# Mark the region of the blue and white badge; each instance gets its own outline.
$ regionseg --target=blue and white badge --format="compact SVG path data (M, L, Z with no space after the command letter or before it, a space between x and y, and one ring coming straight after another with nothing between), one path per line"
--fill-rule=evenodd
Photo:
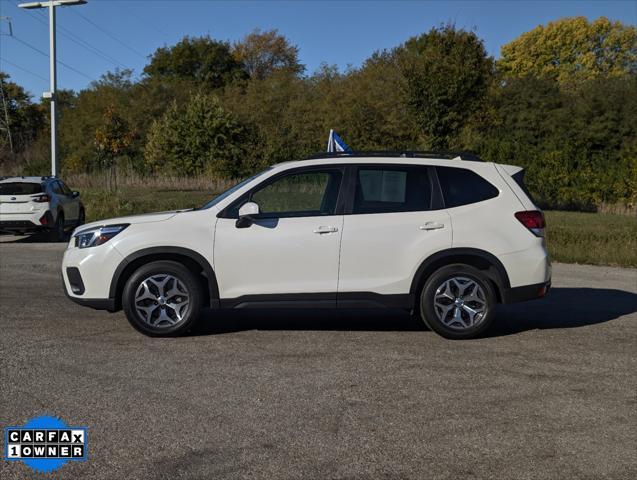
M4 428L5 442L5 461L22 461L36 472L47 473L55 471L69 461L86 461L88 451L88 428L81 426L69 426L59 418L48 416L40 416L30 420L22 426L10 426Z

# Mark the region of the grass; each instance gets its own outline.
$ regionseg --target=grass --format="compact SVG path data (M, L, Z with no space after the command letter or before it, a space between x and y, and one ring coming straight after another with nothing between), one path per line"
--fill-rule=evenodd
M558 262L629 267L637 267L637 217L633 214L627 215L557 211L546 211L546 216L548 225L547 238L552 259ZM222 190L230 186L227 182L209 182L213 187L209 190L202 189L200 184L173 184L164 181L157 183L150 180L146 182L120 182L121 187L114 193L98 190L87 184L82 185L82 198L86 207L87 221L141 213L195 207L202 205ZM75 188L79 189L82 182L70 183Z
M625 215L555 211L545 212L548 226L547 237L550 254L555 261L569 263L576 263L630 267L637 267L637 215Z

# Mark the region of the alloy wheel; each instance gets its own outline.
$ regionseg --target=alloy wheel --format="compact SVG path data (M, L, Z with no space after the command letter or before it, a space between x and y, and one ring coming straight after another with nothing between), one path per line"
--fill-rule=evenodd
M154 274L141 282L136 290L134 302L135 309L139 317L148 325L154 328L167 328L175 326L185 318L190 302L190 293L182 281L173 275L163 274Z
M447 327L457 330L463 330L475 327L483 321L487 312L487 302L484 290L476 281L466 277L452 277L441 284L437 289L434 298L434 310L439 320Z

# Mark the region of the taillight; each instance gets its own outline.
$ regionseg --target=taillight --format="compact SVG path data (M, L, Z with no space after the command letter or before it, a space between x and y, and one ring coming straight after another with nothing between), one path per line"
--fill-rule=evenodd
M41 225L47 225L48 221L46 214L42 216L39 221L40 221Z
M41 195L37 196L31 198L32 201L38 203L43 203L48 202L50 201L50 197L46 194Z
M528 229L535 235L539 237L544 237L544 230L546 226L544 216L541 211L533 210L535 211L521 211L515 213L515 217Z

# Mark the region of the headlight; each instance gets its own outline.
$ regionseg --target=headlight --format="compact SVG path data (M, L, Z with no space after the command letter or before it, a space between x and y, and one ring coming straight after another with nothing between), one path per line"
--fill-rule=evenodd
M129 224L121 224L119 225L114 225L104 226L87 229L74 233L73 237L75 240L75 246L81 248L87 248L102 245L126 228Z

